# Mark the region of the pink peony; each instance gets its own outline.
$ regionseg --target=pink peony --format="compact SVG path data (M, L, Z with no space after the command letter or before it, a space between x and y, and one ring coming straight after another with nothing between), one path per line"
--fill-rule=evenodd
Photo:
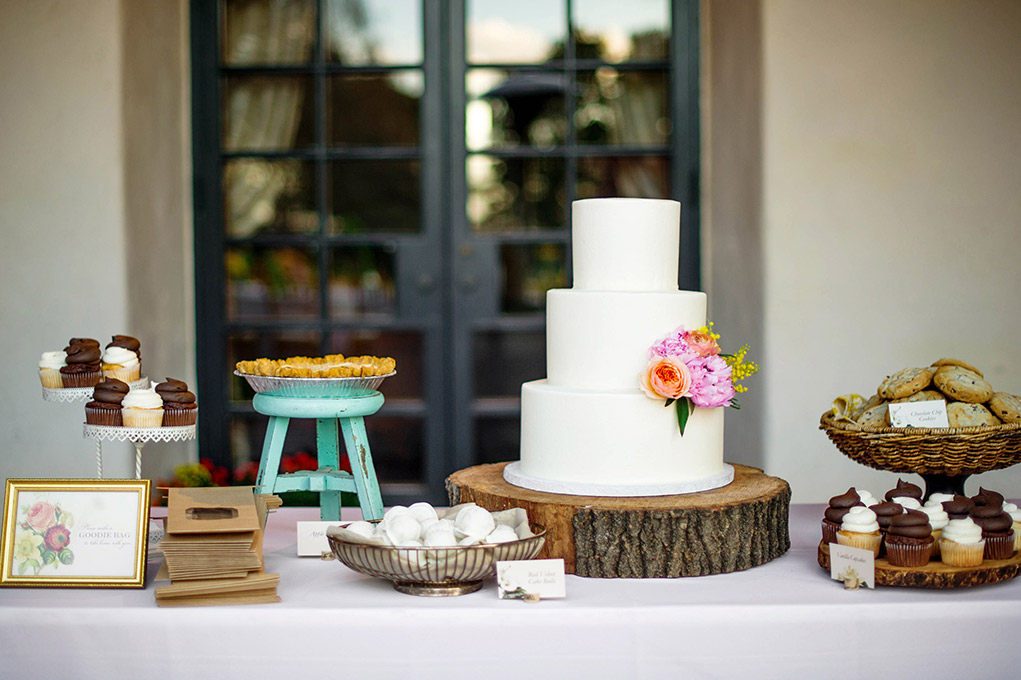
M656 398L676 399L687 396L692 386L692 375L688 368L680 358L673 356L651 358L646 370L640 376L640 387L649 397Z
M720 354L721 350L716 340L710 335L706 333L698 331L690 331L684 334L684 338L691 350L695 352L700 357Z
M685 332L682 325L650 348L650 358L675 356L685 362L698 356L689 345L685 338Z
M717 355L701 357L688 363L691 374L692 384L691 394L692 402L697 406L710 408L730 405L731 400L736 396L736 391L733 386L732 375L732 369L723 358Z
M28 508L26 520L30 527L41 533L56 523L56 511L52 504L39 501L35 503Z

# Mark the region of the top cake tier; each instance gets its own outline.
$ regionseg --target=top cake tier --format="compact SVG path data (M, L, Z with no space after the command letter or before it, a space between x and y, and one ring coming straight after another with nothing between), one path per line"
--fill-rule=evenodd
M623 198L600 198L575 201L572 206L573 289L578 290L601 291L677 291L680 214L680 203L670 200Z

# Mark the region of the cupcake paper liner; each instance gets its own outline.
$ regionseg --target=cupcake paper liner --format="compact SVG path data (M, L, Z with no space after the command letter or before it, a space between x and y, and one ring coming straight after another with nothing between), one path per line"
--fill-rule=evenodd
M958 567L974 567L982 564L985 544L984 540L970 544L961 544L942 537L940 548L942 562L947 565Z
M909 543L891 542L888 535L886 543L887 559L891 565L902 567L918 567L923 566L929 562L932 551L933 541L919 543L913 542Z
M63 388L72 388L93 387L100 382L103 376L102 371L97 369L96 371L70 374L64 373L61 374Z
M1021 551L1021 522L1015 521L1012 526L1014 534L1014 551Z
M822 526L822 532L823 542L828 545L828 544L837 542L837 533L839 529L839 526L824 519L821 524Z
M122 410L123 425L126 427L150 428L161 427L164 413L163 409L141 409L128 407Z
M167 427L195 425L196 423L198 409L174 409L164 408L164 413L162 422L162 426Z
M102 373L105 377L114 378L129 383L139 380L141 374L140 363L132 367L126 367L118 365L104 365Z
M841 545L846 545L872 551L874 555L878 556L881 543L881 537L880 533L866 534L842 531L838 531L837 536L837 543Z
M85 410L87 424L110 426L122 426L122 409L104 409L90 408L86 405Z
M1008 559L1013 556L1014 550L1015 539L1013 530L1004 535L994 536L985 536L985 546L983 554L986 559L992 559L997 560Z
M50 388L64 388L62 376L58 369L50 368L44 368L39 370L40 380L43 387Z
M930 559L935 559L940 557L941 552L940 548L940 544L942 536L942 529L933 529L932 534L934 541L932 545L932 553Z

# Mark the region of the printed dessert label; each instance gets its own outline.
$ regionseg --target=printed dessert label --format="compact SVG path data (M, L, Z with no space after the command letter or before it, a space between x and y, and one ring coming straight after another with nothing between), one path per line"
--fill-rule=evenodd
M500 599L522 599L528 601L536 601L540 599L564 598L566 594L564 563L562 558L554 559L511 561L497 561L497 579Z
M834 543L829 544L831 576L834 580L842 581L847 589L856 589L862 586L870 588L875 588L874 572L875 558L873 551Z
M944 400L889 403L889 411L892 427L901 427L949 428L946 404Z
M326 533L328 527L339 525L341 521L297 521L297 556L308 556L321 557L324 552L331 552Z

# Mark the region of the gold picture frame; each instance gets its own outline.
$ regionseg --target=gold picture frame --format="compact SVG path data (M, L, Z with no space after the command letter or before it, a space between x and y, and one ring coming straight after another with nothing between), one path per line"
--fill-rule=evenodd
M55 587L108 587L143 588L145 584L151 481L147 479L116 480L90 479L8 479L5 487L3 523L0 543L0 586Z

